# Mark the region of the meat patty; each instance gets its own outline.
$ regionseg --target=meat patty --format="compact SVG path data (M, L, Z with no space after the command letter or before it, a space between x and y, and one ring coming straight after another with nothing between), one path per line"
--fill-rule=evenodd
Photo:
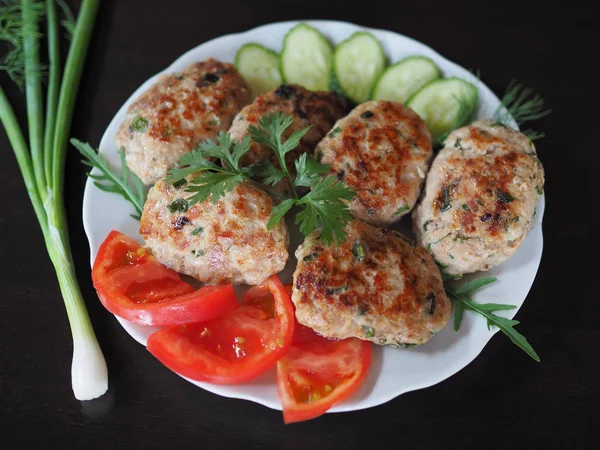
M544 184L544 171L532 142L522 133L487 120L477 122L452 132L445 141L445 146L436 157L428 176L423 199L413 212L413 227L419 243L428 248L445 272L455 275L487 270L503 262L515 253L531 229L535 212Z
M116 146L124 148L126 162L129 168L138 175L144 184L152 184L166 175L168 170L176 164L182 155L192 150L203 140L216 137L219 131L227 131L238 111L251 100L251 90L232 64L223 63L213 59L208 60L190 65L182 72L163 76L137 99L128 109L127 115L116 136Z
M336 120L343 116L346 112L346 105L336 93L330 92L310 91L298 85L288 85L284 84L273 90L259 96L249 105L243 108L235 118L229 131L233 141L241 141L248 133L249 126L258 126L261 117L276 112L294 116L294 121L284 135L284 139L295 131L311 126L310 130L301 140L297 148L289 152L286 156L286 164L291 173L295 173L294 161L303 153L308 152L312 153L316 145L330 129ZM258 161L267 160L279 168L279 164L273 152L266 146L253 142L250 149L241 160L242 165L249 165ZM279 186L282 191L283 186Z
M193 277L200 281L211 284L243 283L253 285L260 284L271 275L280 272L284 267L288 258L289 235L284 221L270 231L266 228L274 202L263 190L247 183L240 184L216 202L206 201L189 207L186 198L193 194L185 192L184 187L177 188L160 180L150 189L140 224L140 233L157 260L176 271Z
M337 122L331 131L317 146L316 157L322 163L331 165L331 172L353 189L357 194L349 206L354 217L374 225L388 225L398 220L413 208L419 197L432 154L431 137L424 123L416 113L399 103L386 101L370 101L359 105L347 116Z
M425 343L434 334L443 328L449 319L451 305L444 291L440 271L426 250L415 245L397 231L376 228L356 220L346 226L347 240L340 247L323 245L317 232L308 237L297 250L298 265L294 275L292 299L296 307L296 317L300 323L310 327L322 335L333 338L355 337L376 343L400 346Z

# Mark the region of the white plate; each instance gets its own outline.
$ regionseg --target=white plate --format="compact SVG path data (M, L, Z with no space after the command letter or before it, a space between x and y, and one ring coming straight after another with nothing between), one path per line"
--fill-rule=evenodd
M374 346L372 367L364 384L352 398L330 411L335 412L358 410L382 404L406 392L431 386L458 372L475 358L498 330L494 328L489 331L483 318L467 312L459 333L453 332L451 322L426 345L404 350ZM513 317L523 303L533 282L541 259L543 243L541 223L544 210L543 196L538 206L533 229L519 250L509 261L490 271L488 275L498 277L499 281L475 295L475 300L482 302L507 303L517 305L517 309L505 312L507 317ZM83 205L83 223L90 244L92 264L100 245L111 230L116 229L143 242L138 233L138 222L130 217L133 208L121 197L100 191L89 179L85 189ZM353 24L333 21L309 21L334 43L338 43L357 31L368 30L380 41L392 63L410 55L425 55L434 60L446 76L456 76L475 81L471 73L441 56L430 48L414 40L390 31L364 28ZM285 33L298 22L283 22L266 25L243 33L224 36L202 44L182 55L164 73L181 70L191 63L213 57L226 62L233 62L237 50L245 43L254 41L279 51ZM222 396L250 400L274 409L281 409L276 390L274 369L255 380L242 385L226 386L214 385L187 380L205 389ZM117 113L106 130L100 144L100 152L115 168L120 166L114 137L130 103L156 81L157 74L137 89ZM482 82L475 82L479 85L480 105L477 117L490 117L501 102ZM128 333L143 346L154 329L130 323L117 318ZM513 351L521 351L515 347Z

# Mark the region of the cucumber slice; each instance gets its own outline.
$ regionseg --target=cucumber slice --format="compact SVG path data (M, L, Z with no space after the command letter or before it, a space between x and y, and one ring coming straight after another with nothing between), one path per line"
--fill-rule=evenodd
M251 87L254 97L277 87L283 82L279 66L279 55L275 52L255 43L249 43L241 47L236 54L235 65L241 75Z
M404 104L412 95L425 85L441 77L441 73L439 69L431 59L421 56L411 56L387 68L376 83L371 97L375 100L386 100L399 102Z
M324 36L315 28L307 24L301 23L292 28L285 36L281 56L281 71L285 82L299 84L310 90L328 90L331 82L333 48Z
M384 71L386 64L386 58L380 43L373 35L367 32L357 32L341 43L336 47L334 55L334 67L335 77L342 91L348 98L356 103L361 103L368 100L374 84Z
M434 144L438 143L443 135L467 123L477 108L478 100L478 90L475 85L459 78L447 78L434 81L426 85L411 97L407 102L407 106L413 109L426 123L428 128L431 133Z

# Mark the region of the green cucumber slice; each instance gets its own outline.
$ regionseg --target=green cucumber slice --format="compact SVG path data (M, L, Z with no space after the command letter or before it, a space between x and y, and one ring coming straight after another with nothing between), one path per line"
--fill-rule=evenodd
M378 40L369 32L357 32L341 43L336 47L334 55L334 67L335 77L342 91L348 98L356 103L362 103L368 99L376 80L380 77L386 66L386 58L382 47Z
M301 23L292 28L285 36L280 61L283 78L286 83L299 84L310 90L328 90L331 84L332 62L333 48L324 36L315 28L307 24Z
M447 78L430 82L413 95L407 102L407 106L413 109L425 122L432 135L433 143L436 144L440 142L440 137L455 129L464 125L469 121L477 108L478 100L478 90L476 86L462 79L456 78Z
M441 73L439 69L431 59L421 56L410 56L387 68L376 83L373 90L372 99L377 100L384 100L400 102L404 104L414 93L427 84L441 77Z
M256 43L248 43L241 47L236 54L235 65L241 75L251 87L254 97L277 87L283 82L279 66L279 54Z

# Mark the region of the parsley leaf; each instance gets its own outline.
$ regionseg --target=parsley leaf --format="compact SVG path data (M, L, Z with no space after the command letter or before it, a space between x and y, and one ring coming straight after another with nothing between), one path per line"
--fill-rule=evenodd
M321 178L308 194L301 198L296 203L305 207L296 217L296 223L300 225L300 229L305 235L309 235L314 229L322 225L321 238L328 245L334 242L340 243L345 241L346 235L344 228L347 223L353 219L350 215L348 205L341 200L351 201L356 194L343 183L339 182L332 176L328 176L324 178Z
M263 184L274 186L280 182L285 176L285 173L273 165L270 161L262 160L252 165L251 169L255 177L259 178Z
M275 112L261 118L258 127L253 126L249 126L248 130L254 142L264 145L270 148L276 156L281 170L288 179L292 188L295 198L299 198L298 197L294 181L287 167L285 159L285 155L297 147L303 136L309 131L310 127L293 132L283 143L282 139L284 132L293 124L294 116L286 116L280 112Z
M287 212L295 205L296 199L291 198L283 201L277 205L272 209L270 218L267 224L267 229L271 229L278 225Z
M190 181L190 186L186 187L186 192L195 193L187 199L190 206L197 203L202 203L210 197L212 203L215 203L228 192L232 191L236 186L244 180L244 176L238 173L220 172L214 172L204 171Z
M211 202L215 203L228 192L232 191L239 183L250 180L253 172L248 168L239 166L240 159L250 148L250 137L246 136L243 140L232 144L230 134L220 132L216 142L210 139L200 143L197 149L181 157L178 163L178 167L170 170L165 182L171 184L177 184L187 177L191 176L185 191L194 194L187 199L189 205L204 202L210 197ZM219 166L206 158L220 158L225 166Z
M320 164L313 158L304 153L295 161L296 173L295 183L297 186L310 187L319 181L323 175L328 173L330 169L329 165Z
M513 309L517 306L493 303L482 304L474 302L469 296L473 293L484 286L496 281L496 278L490 277L476 279L464 284L456 289L447 284L445 285L446 293L455 303L454 330L458 331L462 321L464 310L469 310L478 313L487 319L488 330L492 326L496 326L516 345L528 354L535 361L539 362L540 358L524 336L514 329L514 326L518 325L520 321L504 318L493 313L496 311Z

